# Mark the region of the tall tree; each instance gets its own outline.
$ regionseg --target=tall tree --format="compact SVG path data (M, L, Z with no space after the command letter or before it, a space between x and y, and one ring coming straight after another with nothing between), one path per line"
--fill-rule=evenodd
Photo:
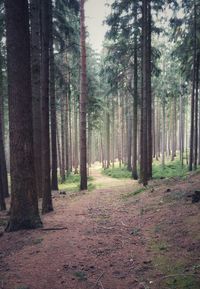
M42 112L42 117L41 126L42 138L41 136L42 142L42 196L43 194L42 211L43 213L47 213L53 210L52 200L51 193L50 168L50 150L49 127L49 56L50 38L49 27L50 19L49 21L50 9L50 1L41 1L41 98L42 106L41 104Z
M51 186L52 190L58 190L57 166L57 152L56 131L56 107L55 86L55 62L54 53L53 32L53 4L52 0L51 0L49 6L50 4L49 30L50 38L49 42L50 46L50 94L51 117L51 163L52 161L51 168Z
M2 188L1 186L1 189L4 197L9 197L8 182L7 172L6 161L5 153L4 136L4 106L3 87L3 60L2 53L0 50L0 87L1 91L0 96L0 156L1 170L0 175Z
M147 125L148 119L147 120L148 102L148 74L147 76L148 70L148 20L147 22L148 16L148 0L143 0L142 3L142 86L141 113L141 150L140 171L140 179L142 183L146 186L148 182L148 152L147 133L148 129Z
M10 169L11 181L11 210L10 219L6 231L35 228L41 226L41 221L39 215L36 188L34 163L33 144L32 102L31 85L30 37L29 32L29 13L27 0L6 0L5 3L6 12L7 52L8 78L9 111L10 129L10 161L11 165Z
M85 20L85 15L84 6L85 0L80 0L80 35L81 57L81 73L80 94L80 173L81 177L80 188L82 190L86 190L87 188L87 149L86 130L86 112L87 90L87 82L86 61L86 47L85 40L86 42Z
M33 110L33 134L34 146L35 170L36 176L37 192L39 197L42 197L42 177L41 170L42 172L41 161L41 153L42 155L41 148L41 105L40 82L40 67L41 59L40 26L40 0L31 0L30 4L31 34L31 52L32 86Z

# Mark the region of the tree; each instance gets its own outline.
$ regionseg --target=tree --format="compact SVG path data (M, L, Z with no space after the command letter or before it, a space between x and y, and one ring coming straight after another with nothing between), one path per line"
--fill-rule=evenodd
M6 229L8 231L13 231L21 229L33 229L41 226L41 221L39 216L36 187L34 163L33 142L32 102L31 87L30 41L29 28L29 18L28 1L24 0L5 0L6 16L7 57L8 75L9 114L10 126L10 160L11 166L10 170L11 180L11 206L10 219Z
M51 167L51 186L52 190L58 190L57 166L57 152L56 131L56 121L57 123L56 114L56 107L55 86L55 62L54 53L53 32L53 5L52 0L50 2L50 14L49 21L50 19L49 28L50 41L49 39L50 47L50 96L51 116L51 159L52 163Z
M86 130L86 116L87 86L87 82L86 61L86 48L85 41L86 37L85 28L85 21L84 4L85 0L80 0L80 35L81 57L81 74L80 95L80 173L81 177L80 188L82 190L86 190L87 188L87 149Z
M40 76L41 54L40 31L40 0L31 0L30 4L31 34L31 57L32 87L33 109L33 133L34 147L35 171L36 175L37 193L39 197L42 197L42 174L41 157L42 153L41 148L41 107L40 80Z
M43 213L47 213L53 210L52 200L51 193L50 170L50 150L49 127L49 59L50 35L49 31L50 15L50 1L41 1L41 92L42 110L42 114L41 129L42 135L41 140L42 138L42 196L43 194L42 211Z

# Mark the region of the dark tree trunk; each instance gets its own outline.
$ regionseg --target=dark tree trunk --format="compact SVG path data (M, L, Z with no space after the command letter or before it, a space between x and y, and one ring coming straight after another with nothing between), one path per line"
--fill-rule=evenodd
M86 111L87 89L87 84L86 63L86 52L85 37L86 39L85 30L85 21L84 4L85 0L80 0L80 32L81 60L81 80L80 101L80 173L81 177L80 188L82 190L86 190L87 188L87 149L86 130Z
M133 143L132 162L132 176L134 180L137 180L138 178L137 165L137 137L138 115L138 33L137 29L136 29L134 37L134 90L133 109ZM135 8L135 20L135 25L137 25L137 9Z
M52 200L51 193L50 167L50 150L49 127L49 49L50 45L49 40L49 26L50 20L49 16L50 10L50 3L47 1L41 1L41 46L42 50L41 57L41 90L42 112L42 119L41 124L42 138L42 196L43 194L42 211L43 213L47 213L53 210Z
M141 150L140 171L140 180L143 184L145 187L148 183L148 151L147 134L148 128L147 124L148 118L147 119L148 98L148 74L147 76L148 70L148 55L149 51L148 46L148 20L147 22L148 16L148 0L143 0L142 3L142 90L141 111Z
M51 186L52 190L58 190L57 166L57 150L56 131L56 124L57 120L56 119L56 107L55 86L55 67L54 63L55 61L54 57L53 40L53 5L52 0L50 2L50 22L49 26L50 34L50 94L51 114L51 158L52 162L51 169Z
M35 162L34 160L36 177L37 193L39 197L42 197L42 177L41 170L42 172L41 159L41 153L42 155L41 148L41 106L40 83L40 71L41 57L40 53L41 49L40 42L40 0L31 0L30 4L31 4L31 33L31 57L32 79L32 87L33 109L33 132L34 150L34 154Z
M6 16L7 42L8 85L9 105L10 135L10 160L11 166L10 170L11 178L11 205L10 218L6 231L13 231L23 229L32 229L41 226L41 221L39 217L34 164L33 141L32 103L31 82L30 38L29 31L29 13L27 0L5 0Z
M147 9L147 53L146 57L147 65L147 90L147 142L148 140L147 153L148 179L152 179L152 102L151 83L151 4L151 0L148 0Z

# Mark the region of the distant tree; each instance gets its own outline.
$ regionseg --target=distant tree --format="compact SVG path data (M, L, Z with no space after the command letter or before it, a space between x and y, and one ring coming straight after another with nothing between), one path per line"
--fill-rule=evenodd
M87 150L86 129L86 116L87 110L86 106L87 98L87 86L86 53L86 47L85 43L86 39L85 26L85 19L84 4L85 0L80 0L80 35L81 57L81 75L80 96L80 173L81 177L80 188L82 190L86 190L87 188Z
M50 5L49 30L50 38L49 42L50 46L50 99L51 119L51 163L52 161L51 168L51 186L52 190L58 190L58 186L57 167L57 152L56 131L56 124L57 120L56 115L56 97L55 92L56 94L55 87L55 64L54 49L53 28L53 4L52 0L50 2Z
M28 1L24 0L5 0L6 16L6 29L7 51L8 79L9 110L10 130L10 161L11 165L10 169L11 181L11 209L9 222L6 231L13 231L23 229L32 229L41 226L41 221L39 215L36 188L34 163L33 144L32 100L31 91L31 71L30 48L29 21Z
M50 56L49 58L50 36L49 24L50 22L50 1L41 1L41 101L42 115L41 128L42 138L41 136L42 144L42 194L43 198L42 207L42 212L47 213L53 210L51 191L50 170L50 149L49 126L49 83L50 85L49 78L49 64Z

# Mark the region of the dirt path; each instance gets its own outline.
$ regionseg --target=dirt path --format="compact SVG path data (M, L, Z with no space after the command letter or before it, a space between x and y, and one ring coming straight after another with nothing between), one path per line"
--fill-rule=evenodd
M189 191L200 188L199 176L194 176L188 181L171 182L167 184L158 186L154 189L149 189L134 196L133 191L138 192L138 184L130 180L116 180L102 175L97 171L93 171L94 183L101 184L101 188L84 194L79 193L69 196L54 194L54 212L43 217L44 228L66 228L62 230L47 230L23 231L10 234L4 234L0 239L0 289L7 289L129 289L146 288L155 289L173 288L182 289L199 289L200 263L200 227L199 223L200 215L199 204L191 204L191 199L186 197Z

